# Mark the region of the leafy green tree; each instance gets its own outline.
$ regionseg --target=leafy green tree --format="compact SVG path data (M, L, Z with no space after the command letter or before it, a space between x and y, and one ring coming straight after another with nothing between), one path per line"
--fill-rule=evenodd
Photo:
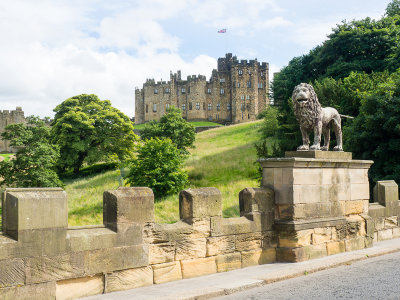
M363 98L361 102L360 114L354 120L345 130L344 134L345 138L345 145L348 150L352 151L355 158L362 159L371 159L375 161L371 168L369 174L373 183L378 180L393 179L400 183L400 83L400 70L396 73L392 74L388 80L380 85Z
M50 128L42 121L37 117L32 116L27 118L27 124L20 123L8 125L2 135L3 139L9 140L11 146L17 149L15 157L7 161L0 162L0 185L10 187L56 187L63 186L55 170L55 166L59 156L59 148L50 143Z
M400 0L392 0L388 5L386 9L386 15L390 17L397 16L395 15L400 15Z
M170 107L167 111L167 113L161 117L159 122L153 121L148 123L141 131L141 138L145 139L156 138L154 137L163 138L169 138L184 154L188 154L188 148L192 148L195 140L195 129L194 125L188 122L182 118L182 113L180 109L174 107Z
M76 175L84 163L91 164L100 161L108 160L112 157L117 156L120 161L124 161L132 157L134 145L138 138L133 132L133 124L127 116L112 106L109 100L101 100L95 95L82 94L67 99L54 109L56 114L52 124L52 131L53 142L59 145L61 155L57 165L60 171L65 171L71 168Z
M137 156L130 163L130 171L126 177L128 185L135 186L144 186L152 188L156 198L159 198L178 192L183 189L188 180L187 172L183 170L184 157L180 154L182 153L170 139L151 138L141 143L138 147Z

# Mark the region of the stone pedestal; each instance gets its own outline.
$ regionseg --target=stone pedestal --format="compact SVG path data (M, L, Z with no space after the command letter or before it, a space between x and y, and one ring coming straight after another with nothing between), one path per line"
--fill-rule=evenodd
M278 261L298 261L331 254L346 250L346 241L361 238L365 238L365 222L361 215L368 214L369 192L368 169L374 161L358 160L352 160L352 153L342 152L310 151L286 152L285 158L275 158L265 159L260 161L263 171L262 187L272 188L275 193L275 228L279 232ZM360 239L356 242L358 248L364 248L365 243ZM348 248L352 248L349 243Z

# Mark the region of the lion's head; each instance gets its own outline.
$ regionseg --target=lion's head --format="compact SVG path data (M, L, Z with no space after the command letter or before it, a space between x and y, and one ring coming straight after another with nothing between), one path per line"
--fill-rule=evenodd
M295 115L300 124L307 127L314 126L315 122L319 119L322 109L317 96L312 86L306 83L301 83L294 88L292 95L293 106Z

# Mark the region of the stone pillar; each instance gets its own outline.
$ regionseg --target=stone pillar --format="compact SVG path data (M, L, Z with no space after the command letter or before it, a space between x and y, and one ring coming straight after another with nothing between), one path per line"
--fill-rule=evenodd
M352 154L344 152L308 151L286 152L285 158L273 158L260 161L263 171L262 186L272 188L275 193L275 228L279 233L278 261L299 261L345 251L349 251L365 247L364 239L365 235L365 220L360 216L368 214L369 193L368 170L373 161L359 160L352 160Z
M68 225L68 220L67 199L65 191L60 188L10 188L5 190L3 197L2 211L3 219L2 224L4 233L20 243L20 247L16 248L19 256L50 255L56 255L66 252L67 248L66 234Z
M116 190L109 190L104 192L103 197L103 222L106 227L118 233L118 240L120 245L138 245L143 243L142 233L143 231L143 226L147 223L154 222L154 195L151 189L146 187L120 187Z

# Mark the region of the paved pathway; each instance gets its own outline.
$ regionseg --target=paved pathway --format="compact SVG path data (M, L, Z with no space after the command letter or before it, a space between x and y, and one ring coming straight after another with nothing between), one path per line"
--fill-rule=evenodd
M231 294L248 289L262 286L266 284L308 274L305 278L308 279L311 273L353 263L356 261L367 260L373 257L400 251L400 239L386 241L377 243L371 248L350 252L344 253L299 263L279 263L269 264L246 268L224 273L219 273L211 275L140 288L124 291L88 297L83 299L92 300L97 299L101 300L116 299L120 300L129 299L141 300L154 299L206 299ZM317 285L309 285L310 289L317 289Z
M238 300L247 299L256 300L279 299L285 300L308 299L323 299L327 300L332 299L400 299L400 252L395 253L356 262L335 268L313 273L306 276L303 276L265 285L261 287L252 289L226 296L216 298L219 300Z

